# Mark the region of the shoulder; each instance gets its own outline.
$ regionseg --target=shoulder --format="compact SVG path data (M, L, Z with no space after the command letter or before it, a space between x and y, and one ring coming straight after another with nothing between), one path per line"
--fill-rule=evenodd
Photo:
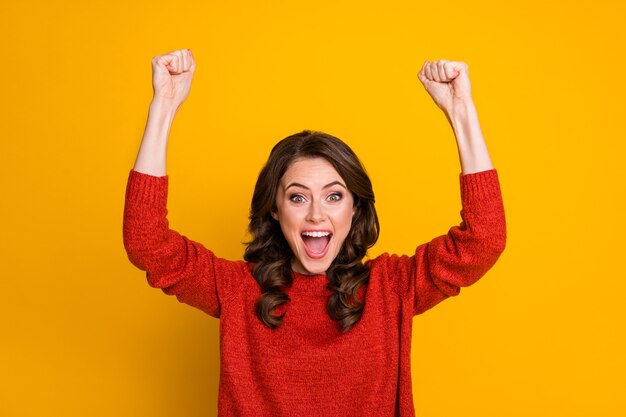
M386 252L366 261L364 264L370 268L370 281L375 281L383 288L397 293L403 293L404 288L410 281L410 277L415 275L417 266L415 260L415 255L393 254Z
M387 274L395 274L400 273L409 268L411 268L414 263L415 256L411 254L411 256L403 254L401 255L386 252L366 261L365 265L369 267L372 273L389 275ZM416 252L418 252L420 247L419 246Z
M218 284L218 289L223 295L223 302L228 302L246 288L253 287L256 282L252 274L252 269L254 264L249 263L242 260L231 260L215 256L212 265L212 271L208 272L215 277Z

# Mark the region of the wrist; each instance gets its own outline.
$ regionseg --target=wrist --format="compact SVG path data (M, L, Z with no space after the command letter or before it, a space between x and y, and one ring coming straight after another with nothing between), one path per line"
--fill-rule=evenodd
M153 97L150 103L150 112L155 113L172 116L176 114L179 106L174 100L163 97Z
M448 111L446 112L446 116L451 123L456 124L469 121L467 120L472 117L476 116L476 108L472 99L465 100L459 100L455 101Z

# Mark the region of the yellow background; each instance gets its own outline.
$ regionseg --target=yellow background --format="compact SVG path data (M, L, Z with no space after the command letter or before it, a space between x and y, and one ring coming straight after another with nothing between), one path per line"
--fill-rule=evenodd
M219 369L218 321L146 285L145 275L128 261L122 242L122 218L126 180L140 144L151 95L151 57L177 49L191 48L198 63L190 95L179 111L171 132L168 158L170 226L230 259L241 258L252 186L274 142L304 128L326 131L348 142L364 162L374 184L383 234L370 255L386 252L406 253L460 222L459 162L452 130L415 75L425 60L449 59L467 62L482 129L501 181L508 225L507 247L499 261L482 280L414 320L412 364L414 398L417 416L623 416L626 412L623 240L624 216L625 5L622 1L526 1L506 4L487 1L277 2L160 1L6 2L0 14L2 92L0 96L2 217L1 270L0 416L216 416Z

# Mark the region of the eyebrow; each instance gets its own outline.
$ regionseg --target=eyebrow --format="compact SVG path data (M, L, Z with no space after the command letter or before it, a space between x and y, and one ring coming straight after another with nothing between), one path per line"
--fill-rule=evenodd
M322 187L322 189L325 189L331 187L335 185L339 185L345 189L347 190L346 186L340 182L338 181L334 181L332 182L327 184ZM295 182L293 182L288 185L285 189L285 191L291 187L298 187L303 188L310 191L310 188L302 184Z

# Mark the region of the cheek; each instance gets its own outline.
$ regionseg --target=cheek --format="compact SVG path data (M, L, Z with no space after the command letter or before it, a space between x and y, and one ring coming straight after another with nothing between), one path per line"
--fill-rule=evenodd
M352 208L348 208L337 214L339 215L336 218L336 227L340 229L344 235L348 233L351 227L353 218L353 212Z
M281 229L285 235L290 235L294 233L294 232L298 232L299 228L300 220L298 211L288 210L283 210L279 216L280 220Z
M283 235L288 245L294 253L297 251L297 237L294 232L294 228L283 219L281 219L280 226Z

